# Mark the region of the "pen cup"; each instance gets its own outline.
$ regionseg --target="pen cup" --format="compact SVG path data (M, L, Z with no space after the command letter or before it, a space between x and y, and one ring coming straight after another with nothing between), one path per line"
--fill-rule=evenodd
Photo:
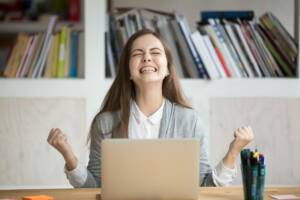
M241 171L243 184L243 188L244 200L263 200L264 198L264 190L265 180L266 170L264 162L264 156L256 150L253 152L248 149L243 149L240 154L241 158Z
M254 173L256 172L252 169L247 169L247 166L243 166L241 163L241 171L242 175L243 187L244 200L263 200L264 198L265 175L266 174L265 165L258 166L258 173L257 175L253 175L253 171ZM248 173L251 171L252 171L252 173ZM252 188L255 187L256 185L256 188ZM255 191L255 195L254 193Z

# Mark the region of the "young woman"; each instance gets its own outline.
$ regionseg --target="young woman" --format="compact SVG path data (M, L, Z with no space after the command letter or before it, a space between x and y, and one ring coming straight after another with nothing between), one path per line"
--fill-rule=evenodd
M128 138L132 139L151 138L199 138L201 147L200 164L200 186L225 186L230 184L236 175L237 171L235 161L241 149L247 145L254 137L253 133L250 127L241 127L234 132L234 140L230 143L228 151L218 165L212 169L209 164L208 159L208 144L207 137L203 131L201 125L197 112L190 107L181 92L178 78L175 72L171 54L167 47L157 34L149 30L143 30L136 33L129 39L124 48L121 56L117 75L103 102L100 112L96 115L92 123L89 137L90 141L90 153L88 166L86 167L78 161L67 141L66 135L58 128L52 129L49 134L48 143L58 150L64 158L66 163L65 168L66 175L70 182L75 187L101 187L101 171L100 167L101 157L101 152L100 145L102 140L106 138Z

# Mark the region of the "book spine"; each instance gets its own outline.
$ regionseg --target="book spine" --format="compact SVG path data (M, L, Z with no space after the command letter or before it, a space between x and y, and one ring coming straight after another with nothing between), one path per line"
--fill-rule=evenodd
M248 77L254 77L254 75L249 65L248 61L247 61L243 51L242 50L242 49L239 44L230 24L226 24L225 27L226 30L237 52L238 53L241 60L241 62L242 62Z
M196 52L194 44L191 39L190 32L185 24L184 19L181 15L178 19L180 29L187 43L192 56L194 62L197 67L199 77L202 78L209 78L208 74L205 69L201 60L197 52Z
M223 67L221 62L216 54L215 48L214 48L208 35L203 35L203 40L207 49L208 49L210 55L217 70L221 78L222 77L228 77Z
M217 19L215 20L217 27L218 27L220 32L222 35L222 36L231 56L232 56L233 60L236 65L237 69L238 74L239 72L240 77L247 77L247 74L243 65L241 62L240 58L233 45L232 42L229 37L227 33L224 28L224 26L222 26L219 19Z
M247 42L245 37L245 33L243 33L243 32L240 25L236 24L235 24L234 28L235 27L240 39L241 39L243 46L246 52L246 56L247 54L249 58L249 60L251 63L253 70L256 74L255 75L259 77L263 77L263 76L254 57Z
M28 58L30 48L32 45L33 40L33 36L29 36L26 46L26 48L23 55L19 65L18 70L16 74L16 77L20 78L21 77L21 73L23 70L25 66L26 62Z
M207 71L208 72L211 79L215 79L220 78L220 75L216 69L216 67L213 62L209 52L205 45L202 37L198 31L195 31L191 36L194 43L201 59L202 60Z
M66 46L65 48L66 42L66 28L67 27L63 26L60 33L59 44L59 53L58 62L57 77L59 78L63 78L64 76L64 69L65 57L65 53L66 49L65 51Z
M78 46L78 32L72 31L71 33L71 37L70 52L71 50L70 57L70 69L69 74L71 78L77 77L76 76L76 53Z

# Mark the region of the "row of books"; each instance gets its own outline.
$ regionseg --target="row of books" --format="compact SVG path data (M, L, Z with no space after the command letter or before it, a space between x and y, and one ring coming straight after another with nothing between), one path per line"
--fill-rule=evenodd
M73 30L69 25L64 25L56 32L54 32L55 28L56 16L51 16L49 20L49 24L46 32L34 33L19 33L12 44L13 45L8 45L0 46L0 74L2 72L4 77L9 77L22 78L26 77L33 78L39 78L43 77L52 78L84 77L84 68L83 54L84 36L82 31Z
M225 11L211 12L206 11L203 15L205 20L201 21L197 24L197 31L192 33L185 17L177 13L165 13L147 9L127 9L108 14L108 20L106 38L106 76L111 78L115 76L118 61L122 48L129 37L138 30L145 28L158 32L167 44L173 56L177 72L181 78L200 78L211 79L235 77L239 78L246 77L296 77L297 65L298 47L294 40L273 14L269 12L264 14L257 20L250 16L254 16L253 11L249 11L229 12ZM232 12L236 17L232 17ZM220 20L220 12L222 16Z

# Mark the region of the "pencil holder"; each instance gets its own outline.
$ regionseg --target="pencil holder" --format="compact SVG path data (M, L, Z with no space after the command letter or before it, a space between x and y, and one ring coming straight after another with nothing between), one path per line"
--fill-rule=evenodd
M257 151L253 152L252 153L249 149L245 149L241 151L241 170L243 186L243 191L244 199L247 200L263 200L264 196L264 190L265 180L266 170L264 162L264 156Z

